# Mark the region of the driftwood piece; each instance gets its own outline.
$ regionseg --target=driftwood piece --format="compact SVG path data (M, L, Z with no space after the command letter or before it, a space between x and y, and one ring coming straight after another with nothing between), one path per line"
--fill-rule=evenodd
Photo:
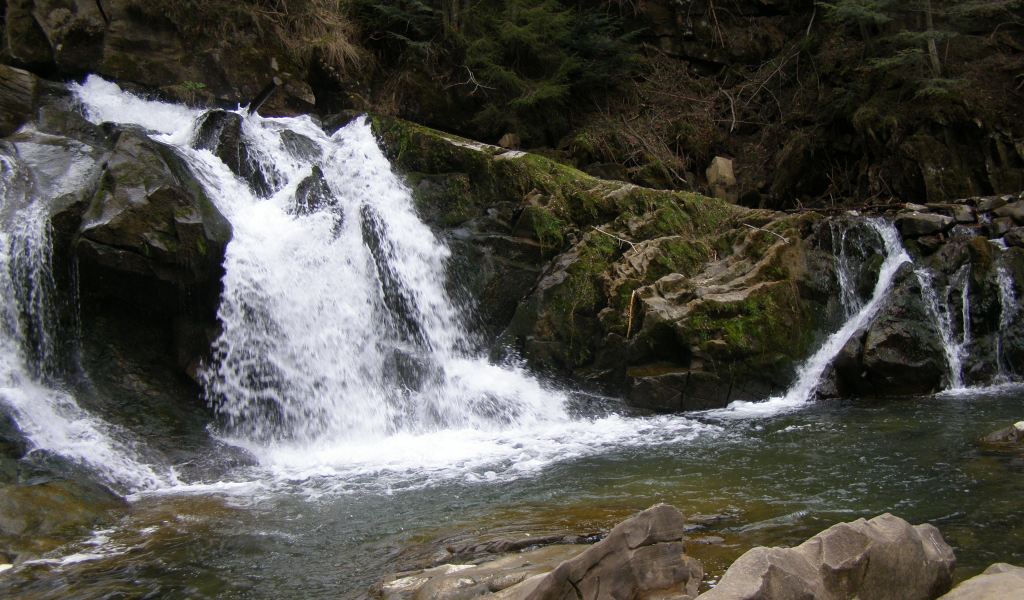
M271 81L249 104L247 111L248 114L254 114L260 108L279 86L283 85L283 81L278 77L275 76Z

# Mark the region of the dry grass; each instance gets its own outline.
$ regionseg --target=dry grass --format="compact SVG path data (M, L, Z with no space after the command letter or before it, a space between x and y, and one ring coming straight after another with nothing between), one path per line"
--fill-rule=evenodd
M361 65L367 58L367 53L356 43L358 28L349 18L346 3L336 0L131 0L131 8L155 18L165 18L172 21L186 40L197 47L222 43L245 43L251 41L279 48L299 64L306 65L313 59L321 61L325 67L344 72L347 68Z

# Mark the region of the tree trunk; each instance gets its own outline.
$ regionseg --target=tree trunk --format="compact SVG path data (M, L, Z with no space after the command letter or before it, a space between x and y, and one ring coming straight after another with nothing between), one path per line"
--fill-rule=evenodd
M941 65L938 54L936 41L933 36L934 30L933 14L931 0L926 0L925 5L925 10L926 30L929 35L926 43L933 77L941 77Z

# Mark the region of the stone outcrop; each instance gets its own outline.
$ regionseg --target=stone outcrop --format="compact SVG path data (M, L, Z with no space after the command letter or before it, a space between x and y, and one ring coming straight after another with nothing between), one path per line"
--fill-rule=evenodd
M149 90L159 89L164 96L177 101L215 103L220 99L231 105L248 102L268 81L272 71L282 75L269 52L263 53L228 45L198 51L189 45L169 21L147 14L133 0L73 0L56 2L52 0L13 0L6 3L5 27L0 40L5 61L45 77L76 78L92 73L124 83L138 84ZM316 100L309 85L303 80L289 76L282 93L275 95L264 109L268 114L306 112L314 106ZM295 65L284 65L295 72Z
M450 600L493 595L504 600L574 600L581 598L608 600L623 598L639 600L670 597L682 600L695 597L704 573L699 561L685 555L683 516L672 506L657 505L617 525L605 539L588 547L557 545L506 556L478 565L443 565L429 569L395 574L384 579L377 592L386 600Z
M996 563L987 568L982 574L969 579L961 583L949 593L941 596L940 600L1015 600L1024 596L1024 568L1002 563Z
M867 521L863 519L834 526L794 548L755 548L737 559L712 590L700 596L701 600L794 600L798 599L845 600L888 600L894 598L909 600L933 600L951 588L955 557L937 529L929 524L914 526L895 516L885 514Z

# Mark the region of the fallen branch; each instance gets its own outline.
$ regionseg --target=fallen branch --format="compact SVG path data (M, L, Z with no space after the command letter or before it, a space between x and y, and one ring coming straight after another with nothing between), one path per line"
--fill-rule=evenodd
M735 128L737 121L735 109L735 105L734 98L723 88L719 89L726 95L730 102L730 107L732 118L732 122L729 131L732 132Z
M789 242L786 238L774 232L758 227L753 226L748 224L743 225L751 229L760 231L768 233L774 235L784 242Z
M633 242L614 235L603 230L595 226L594 225L593 229L601 233L619 241L619 242L623 242L630 245L631 249L635 250L636 246Z

